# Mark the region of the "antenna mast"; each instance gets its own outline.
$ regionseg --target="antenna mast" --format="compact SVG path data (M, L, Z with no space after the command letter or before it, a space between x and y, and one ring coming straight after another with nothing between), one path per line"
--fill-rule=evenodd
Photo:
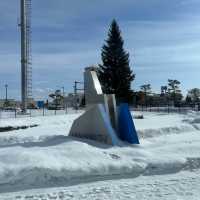
M21 87L22 107L22 112L26 113L27 109L27 105L30 100L31 100L32 96L32 70L31 63L32 59L31 52L31 0L20 0L21 2L21 21L20 25L21 29Z

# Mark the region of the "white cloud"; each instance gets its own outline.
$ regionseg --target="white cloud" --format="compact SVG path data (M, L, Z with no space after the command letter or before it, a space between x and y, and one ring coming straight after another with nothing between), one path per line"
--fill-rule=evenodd
M152 82L157 88L165 80L175 72L177 77L182 80L186 72L195 77L192 81L184 80L186 87L191 87L192 83L196 84L200 82L196 74L200 73L199 67L200 63L200 41L199 36L200 28L199 21L200 17L196 12L192 12L194 3L198 3L197 0L188 1L174 0L172 4L166 1L154 0L143 0L139 1L127 0L111 0L107 1L89 0L82 1L78 0L73 1L59 0L59 2L54 0L33 0L33 74L34 94L40 94L45 93L47 87L55 89L56 85L65 85L68 90L72 90L72 84L75 79L82 79L83 67L100 62L100 51L107 32L108 26L112 18L116 17L119 21L125 41L126 48L130 53L131 64L136 74L136 79L135 83L137 86L145 82ZM20 42L19 31L17 27L17 16L19 16L19 3L16 1L9 0L0 2L1 22L0 33L4 36L0 38L0 85L9 79L15 80L14 86L18 92L20 85ZM190 4L189 6L180 6L181 1Z

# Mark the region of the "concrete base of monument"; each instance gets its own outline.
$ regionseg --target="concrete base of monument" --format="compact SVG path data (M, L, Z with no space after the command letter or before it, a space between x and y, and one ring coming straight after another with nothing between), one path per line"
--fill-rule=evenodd
M71 128L70 132L70 136L82 138L94 140L100 142L111 145L119 145L122 143L121 142L117 136L117 135L111 124L109 116L105 109L104 105L102 104L98 104L93 106L83 114L77 119L74 122Z

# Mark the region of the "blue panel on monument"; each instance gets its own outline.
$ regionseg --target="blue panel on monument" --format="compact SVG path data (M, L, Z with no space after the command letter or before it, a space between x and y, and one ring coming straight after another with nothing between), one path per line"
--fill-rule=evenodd
M138 137L133 120L130 112L128 104L124 103L122 104L120 104L119 110L118 114L119 113L118 119L119 121L119 131L120 139L124 141L128 142L132 144L139 144L139 140Z

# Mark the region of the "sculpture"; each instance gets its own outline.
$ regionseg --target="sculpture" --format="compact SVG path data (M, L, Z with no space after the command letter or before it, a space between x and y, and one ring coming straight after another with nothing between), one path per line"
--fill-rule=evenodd
M82 114L79 118L75 120L71 128L69 135L75 137L84 138L94 140L105 143L111 145L117 145L121 144L121 140L134 144L139 144L139 142L133 121L132 120L129 110L127 105L123 104L119 106L119 110L117 109L115 95L113 94L103 94L102 88L97 76L96 68L92 67L87 67L89 68L85 68L84 77L85 96L86 106L86 112ZM127 126L123 129L123 126ZM118 118L120 120L118 123Z

